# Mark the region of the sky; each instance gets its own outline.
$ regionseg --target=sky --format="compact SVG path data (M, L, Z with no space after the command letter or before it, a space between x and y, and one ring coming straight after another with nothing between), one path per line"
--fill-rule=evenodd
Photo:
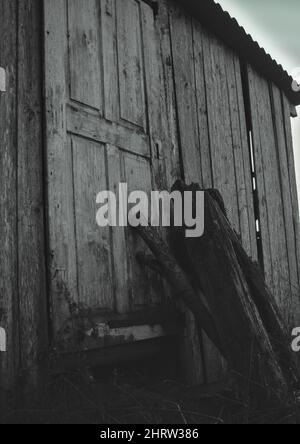
M267 52L291 74L296 69L300 67L300 0L215 0L237 20ZM300 203L300 106L298 110L299 117L292 119L297 180L298 182L298 194Z

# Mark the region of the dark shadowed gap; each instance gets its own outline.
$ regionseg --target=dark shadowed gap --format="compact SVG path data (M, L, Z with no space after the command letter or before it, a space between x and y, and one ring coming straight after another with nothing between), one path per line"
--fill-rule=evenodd
M257 179L255 159L254 149L253 142L253 129L251 113L251 107L249 85L249 79L248 75L247 64L241 59L241 65L242 83L244 99L246 120L248 139L249 155L250 159L251 171L251 175L252 181L251 181L253 197L254 208L254 212L256 231L256 237L258 252L258 259L261 266L264 271L264 262L263 247L261 231L260 213L258 192L257 185Z

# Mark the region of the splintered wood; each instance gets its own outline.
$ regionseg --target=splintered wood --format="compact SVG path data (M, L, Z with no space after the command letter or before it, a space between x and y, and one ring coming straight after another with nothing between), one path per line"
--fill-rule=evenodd
M137 230L152 252L154 256L139 255L139 259L162 275L174 289L176 296L182 300L195 316L198 326L202 328L227 361L233 373L253 391L273 396L284 401L299 388L299 378L289 347L288 334L274 299L269 291L258 265L251 260L243 248L240 239L229 223L222 198L216 190L205 191L205 233L203 237L195 239L186 239L184 228L173 227L170 231L170 246L160 239L156 231L152 228L138 227ZM182 192L201 190L197 184L187 187L178 181L173 188Z

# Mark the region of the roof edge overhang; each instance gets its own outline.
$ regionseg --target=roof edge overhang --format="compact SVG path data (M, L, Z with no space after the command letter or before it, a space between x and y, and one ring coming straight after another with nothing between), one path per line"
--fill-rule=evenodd
M262 48L259 45L239 24L236 19L232 18L229 13L225 12L220 5L213 0L173 0L187 10L209 30L215 34L219 38L228 46L236 52L242 60L250 64L268 80L273 82L278 88L284 92L292 105L296 106L300 105L300 91L294 91L292 86L293 82L293 78L285 71L283 67L279 64Z

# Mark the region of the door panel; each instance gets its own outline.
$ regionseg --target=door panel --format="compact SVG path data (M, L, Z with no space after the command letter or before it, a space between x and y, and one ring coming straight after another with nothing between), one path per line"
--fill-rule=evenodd
M143 241L132 233L128 232L128 238L129 254L128 258L129 264L129 282L131 294L132 308L136 309L152 305L159 302L159 294L154 294L153 284L157 283L157 279L147 268L136 267L134 256L135 252L140 251L144 249ZM124 156L125 176L129 191L139 190L145 192L149 195L149 190L152 190L151 181L151 172L148 160L139 157L134 155L127 154Z
M48 208L51 278L51 306L53 314L53 328L56 341L65 350L70 341L70 320L80 317L83 313L101 313L109 319L111 315L124 314L161 305L162 283L138 264L135 257L137 250L146 248L128 228L99 228L96 223L96 197L99 192L108 189L118 191L119 183L127 180L130 190L140 190L148 192L153 188L152 178L156 176L153 165L159 167L157 159L154 163L151 158L152 146L160 145L157 121L161 121L161 103L156 99L162 85L158 70L151 77L145 72L144 61L146 52L152 66L159 66L159 47L155 34L155 20L151 7L139 0L45 0L45 65L47 144ZM145 36L153 36L150 46Z
M110 234L109 227L100 229L94 222L97 209L95 200L96 198L97 190L105 190L107 187L107 175L105 153L105 146L79 138L72 137L73 157L74 185L74 202L76 235L79 302L89 309L97 309L100 307L104 309L113 309L114 301L112 281L112 274Z
M140 3L134 0L125 0L127 1L117 2L117 27L118 43L119 65L119 82L120 92L121 118L138 126L145 127L145 114L144 81L143 71L142 48L141 22L140 11Z
M100 17L99 2L96 0L90 0L85 2L84 9L82 6L82 0L68 0L68 22L69 44L70 87L70 93L72 99L100 110L102 109L102 75L99 57L101 49L100 28L99 30Z

